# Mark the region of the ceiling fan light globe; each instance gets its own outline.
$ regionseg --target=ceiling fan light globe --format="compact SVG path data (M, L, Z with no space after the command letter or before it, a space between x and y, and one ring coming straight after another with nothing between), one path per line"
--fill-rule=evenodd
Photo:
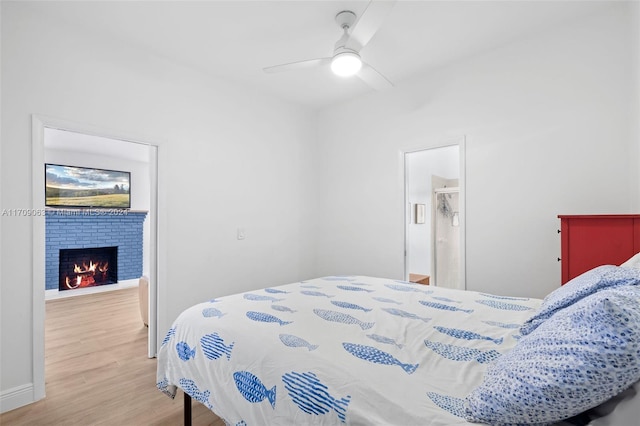
M361 69L362 65L362 61L360 57L357 53L353 52L344 52L338 54L333 57L331 64L331 68L333 73L337 75L342 77L346 77L354 75Z

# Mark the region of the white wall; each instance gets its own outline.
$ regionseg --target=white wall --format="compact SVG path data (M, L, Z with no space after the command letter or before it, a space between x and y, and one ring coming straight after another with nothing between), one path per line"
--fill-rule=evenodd
M201 300L245 290L312 277L315 204L315 185L313 151L316 138L314 115L303 109L154 57L113 40L97 38L88 31L78 33L49 21L46 17L31 13L34 3L2 2L2 125L1 204L6 209L31 208L31 114L40 114L108 130L110 134L127 135L131 139L158 143L160 200L159 198L161 299L159 331L163 333L181 310ZM2 358L0 368L1 397L27 398L32 381L33 304L31 218L22 217L2 217L0 312ZM246 227L247 239L240 241L236 239L236 227Z
M429 146L449 137L466 135L466 246L467 288L500 294L542 297L560 285L558 214L632 213L638 205L638 141L636 108L639 91L634 33L639 21L629 13L629 3L615 3L610 12L548 30L397 85L393 91L366 97L323 112L319 121L321 182L318 274L361 274L403 278L403 216L401 151Z

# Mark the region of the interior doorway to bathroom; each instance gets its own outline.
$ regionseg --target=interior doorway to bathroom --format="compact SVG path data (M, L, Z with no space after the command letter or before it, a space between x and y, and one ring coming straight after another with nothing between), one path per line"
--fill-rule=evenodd
M449 288L465 289L464 204L464 139L431 148L404 153L405 181L405 280Z

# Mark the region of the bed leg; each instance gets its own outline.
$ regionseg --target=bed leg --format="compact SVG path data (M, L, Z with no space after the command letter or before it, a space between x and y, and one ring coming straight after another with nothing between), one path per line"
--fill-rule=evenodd
M192 424L192 410L191 397L186 393L184 393L184 426L191 426Z

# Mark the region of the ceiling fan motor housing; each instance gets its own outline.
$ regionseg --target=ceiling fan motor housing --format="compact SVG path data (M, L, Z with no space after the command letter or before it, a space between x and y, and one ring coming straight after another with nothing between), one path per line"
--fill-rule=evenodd
M346 27L351 29L356 20L356 15L353 11L345 10L338 13L335 17L336 22L342 30Z
M352 53L358 56L358 52L345 46L350 37L349 30L352 27L356 20L356 16L354 12L346 10L340 12L336 15L335 19L340 28L344 31L342 37L335 43L333 55L334 57L342 53Z

